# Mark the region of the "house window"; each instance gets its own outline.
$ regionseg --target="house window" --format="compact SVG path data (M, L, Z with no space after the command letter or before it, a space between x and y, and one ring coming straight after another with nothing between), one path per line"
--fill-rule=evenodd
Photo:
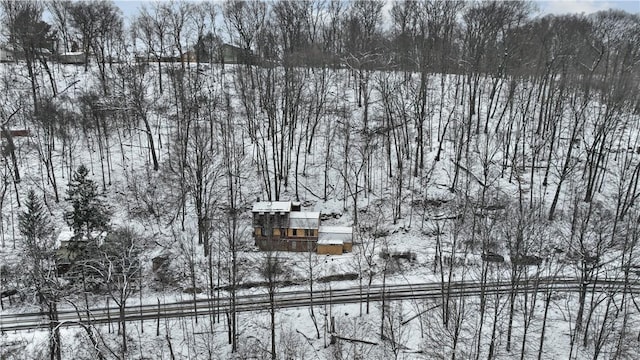
M297 236L297 229L292 229L292 234L293 236Z
M291 248L292 250L296 250L296 246L297 242L296 241L292 241L291 244Z
M313 229L305 229L305 236L310 237L314 236L314 232Z

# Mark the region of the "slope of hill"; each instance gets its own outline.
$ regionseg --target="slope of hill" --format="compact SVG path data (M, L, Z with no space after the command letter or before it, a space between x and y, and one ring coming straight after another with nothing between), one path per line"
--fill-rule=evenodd
M356 285L365 289L372 284L441 281L444 289L450 281L511 280L555 275L572 276L584 280L584 291L573 294L538 294L519 291L479 299L447 298L445 302L391 302L385 316L377 304L366 310L376 315L358 316L358 306L343 307L350 315L338 321L339 333L362 341L365 327L380 327L401 338L378 346L345 342L336 351L391 355L396 340L415 350L494 354L506 358L505 346L533 355L544 332L558 339L539 343L549 357L564 357L564 350L586 355L594 351L625 352L632 347L633 325L638 321L634 294L625 293L623 284L604 293L590 291L588 284L600 279L638 281L631 268L639 263L635 254L639 159L637 153L639 116L622 103L612 103L604 93L519 79L481 78L473 100L465 77L372 71L227 66L165 65L168 81L160 94L154 67L116 63L107 95L79 67L55 65L57 96L41 100L47 111L40 119L24 118L28 104L18 97L20 85L5 93L5 114L16 111L7 128L29 128L32 136L14 139L16 162L5 149L3 213L3 289L18 288L21 297L3 310L8 313L38 308L31 294L38 291L22 271L24 245L16 223L27 190L34 189L49 209L57 232L68 228L63 219L66 185L77 166L85 164L112 208L112 227L133 227L141 250L142 269L127 303L155 302L157 298L222 296L218 287L254 282L262 277L266 255L253 247L249 209L255 198L302 200L307 208L337 215L325 224L354 225L357 240L353 253L328 258L304 254L278 253L286 272L277 274L278 281L300 281L332 275L356 273L361 279L333 287ZM201 346L227 353L225 322L209 324L215 335L204 340L195 330L180 330L189 320L166 323L167 339L180 331L180 350L167 348L172 342L146 335L128 341L143 353L155 347L189 354ZM320 340L312 340L313 322L304 311L286 310L277 312L279 346L308 354L308 347L320 349ZM269 344L267 317L241 314L237 325L238 337L254 344ZM87 339L70 340L85 330L63 330L63 353L85 348ZM76 284L65 285L64 302L82 307L83 299ZM5 81L25 85L20 66L4 64ZM118 337L97 326L103 351L118 346ZM414 252L414 262L381 257L382 252ZM104 287L90 295L90 304L104 303L110 293ZM408 326L401 322L434 306L442 307ZM483 261L482 255L492 253L505 257L505 264ZM519 262L526 255L544 259L538 267ZM45 351L46 339L30 344L34 354ZM304 318L306 337L301 337L293 317ZM152 260L160 256L168 260L158 269L152 269ZM186 288L203 290L200 295L178 295ZM31 336L12 334L7 343ZM21 181L13 185L18 171Z

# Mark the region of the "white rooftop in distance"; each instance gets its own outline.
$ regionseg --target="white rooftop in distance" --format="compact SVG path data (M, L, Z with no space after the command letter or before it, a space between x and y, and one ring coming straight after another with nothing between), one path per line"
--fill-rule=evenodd
M291 212L291 201L277 201L275 202L258 202L254 203L253 207L252 212L257 213L272 213Z

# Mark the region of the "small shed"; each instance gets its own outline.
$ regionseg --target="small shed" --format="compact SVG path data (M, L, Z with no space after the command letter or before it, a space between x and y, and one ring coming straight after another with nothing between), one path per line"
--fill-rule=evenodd
M352 227L344 226L320 226L319 231L319 240L339 240L343 242L343 252L351 252L353 243L353 234Z
M321 240L318 240L317 245L317 255L341 255L343 252L343 246L344 244L342 240L334 239L325 239Z

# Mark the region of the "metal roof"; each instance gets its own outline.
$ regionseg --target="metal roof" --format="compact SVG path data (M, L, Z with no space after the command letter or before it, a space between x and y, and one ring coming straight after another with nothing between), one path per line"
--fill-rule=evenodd
M274 213L291 212L291 201L277 201L275 202L258 202L254 203L253 207L252 212L257 213Z
M295 211L290 213L290 219L312 219L319 220L320 214L320 212L313 212L299 211Z
M320 212L302 212L294 211L289 214L289 228L296 229L318 229L319 225Z
M341 234L352 234L353 230L353 228L348 226L321 226L319 230L319 231L324 233Z
M336 226L321 226L319 229L319 241L322 240L326 241L335 240L339 240L348 243L352 243L352 227Z

